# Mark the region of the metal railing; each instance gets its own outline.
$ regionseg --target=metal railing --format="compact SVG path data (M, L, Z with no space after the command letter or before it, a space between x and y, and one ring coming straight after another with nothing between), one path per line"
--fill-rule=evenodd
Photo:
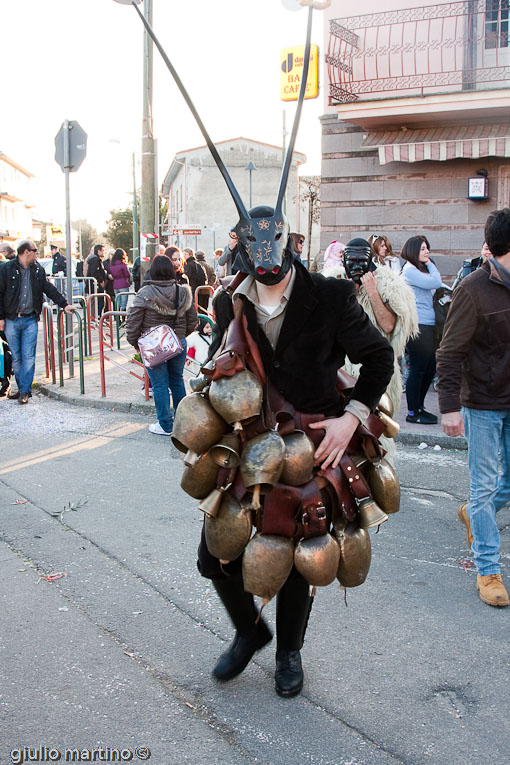
M195 289L194 300L195 298L195 306L197 313L201 310L204 311L203 307L199 305L199 296L202 294L208 294L208 304L210 299L212 299L214 292L214 288L209 285L203 285L199 286ZM208 315L213 315L213 312L206 309Z
M462 1L334 19L330 21L329 47L325 60L328 70L330 104L364 101L389 95L422 95L485 89L492 87L508 88L510 76L509 11L507 2L490 3L485 0L460 0Z
M98 300L102 298L106 301L106 305L108 309L108 313L112 313L112 301L110 296L106 293L92 293L86 297L86 318L88 337L88 349L89 355L92 355L92 335L91 331L93 327L99 329L100 319L98 323L97 317L99 312L98 304ZM112 346L113 344L113 322L110 316L109 324L109 328Z
M45 362L46 376L49 380L51 374L52 383L56 385L56 375L55 356L54 339L53 316L51 305L47 302L45 302L42 307L43 326L44 336L44 344Z
M149 400L149 379L145 368L143 364L118 348L114 348L113 334L110 328L110 341L109 344L105 336L104 325L105 320L109 321L111 329L112 322L112 318L118 316L123 318L127 318L127 312L123 311L110 311L103 313L99 320L99 351L100 363L101 389L102 397L106 397L105 361L108 361L144 383L145 395L145 399ZM143 376L137 374L112 358L106 353L119 355L143 369Z
M57 345L58 349L59 381L60 387L64 387L64 364L66 356L70 354L74 355L76 349L75 334L72 318L70 324L70 331L66 333L65 326L65 309L59 308L57 314ZM85 394L84 379L83 330L82 319L79 309L73 305L71 316L75 316L78 321L78 358L80 373L80 394ZM70 379L74 378L74 372L70 372Z

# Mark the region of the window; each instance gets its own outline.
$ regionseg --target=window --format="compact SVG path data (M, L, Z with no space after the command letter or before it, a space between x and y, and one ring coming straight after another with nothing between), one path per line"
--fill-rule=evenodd
M486 0L485 25L485 49L505 48L509 47L509 10L510 0Z

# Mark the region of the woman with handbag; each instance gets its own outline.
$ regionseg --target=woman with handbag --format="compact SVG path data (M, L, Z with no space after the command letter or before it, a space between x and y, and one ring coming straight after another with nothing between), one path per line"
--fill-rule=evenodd
M441 287L442 282L440 272L430 259L428 241L423 236L414 236L406 241L401 252L401 258L406 261L402 270L403 277L413 290L415 296L418 316L419 334L408 341L407 348L409 359L409 373L406 383L406 392L408 411L405 421L420 424L437 424L438 417L424 409L425 396L434 377L436 368L435 353L437 348L436 319L433 304L433 295L435 290Z
M157 366L147 368L153 391L158 423L148 426L151 433L161 435L170 435L173 425L173 416L170 409L169 387L172 393L174 413L179 403L186 394L183 377L183 370L186 358L186 336L195 330L198 322L189 285L179 285L176 281L176 274L170 259L164 256L156 256L151 264L151 279L147 280L137 294L127 318L126 334L129 343L139 350L139 341L143 333L162 325L167 325L174 331L182 346L181 352Z

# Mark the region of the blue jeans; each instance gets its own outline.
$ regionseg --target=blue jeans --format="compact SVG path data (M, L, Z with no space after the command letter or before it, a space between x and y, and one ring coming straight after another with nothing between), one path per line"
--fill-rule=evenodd
M171 433L173 426L173 416L170 409L169 387L172 393L174 413L179 403L186 395L183 377L183 371L186 358L187 345L185 338L179 338L184 349L180 354L152 369L146 369L151 382L158 421L163 430Z
M118 310L122 311L126 310L127 303L129 290L126 287L121 289L114 289L115 297L116 299L119 294L123 296L117 301L118 305Z
M12 355L12 367L18 387L19 393L31 393L35 367L35 362L38 328L38 322L35 314L28 316L17 317L15 320L5 319L5 333Z
M464 408L462 411L468 443L468 459L470 475L470 500L467 509L473 536L472 550L479 575L499 574L500 570L499 559L500 536L495 514L510 501L510 411L479 410ZM501 463L501 472L497 469Z

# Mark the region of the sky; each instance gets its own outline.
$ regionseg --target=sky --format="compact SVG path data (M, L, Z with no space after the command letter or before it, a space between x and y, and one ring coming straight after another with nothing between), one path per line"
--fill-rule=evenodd
M31 202L35 204L34 217L58 223L65 223L64 175L54 158L54 139L65 119L76 120L88 135L87 155L80 169L70 175L71 219L88 219L100 232L105 231L110 209L130 207L132 190L132 152L136 154L137 182L139 186L142 115L143 26L133 7L108 0L0 0L0 24L2 47L0 150L34 175ZM282 115L285 108L287 131L291 129L296 104L279 100L280 49L304 44L308 10L293 12L286 8L290 0L153 0L153 29L185 85L214 142L240 136L280 146L282 141ZM154 134L158 144L158 180L160 186L176 152L206 143L158 52L154 49L154 87L153 108ZM305 101L296 148L307 156L302 174L320 174L320 116L323 112L322 88L318 99ZM322 13L315 10L311 43L322 44Z

